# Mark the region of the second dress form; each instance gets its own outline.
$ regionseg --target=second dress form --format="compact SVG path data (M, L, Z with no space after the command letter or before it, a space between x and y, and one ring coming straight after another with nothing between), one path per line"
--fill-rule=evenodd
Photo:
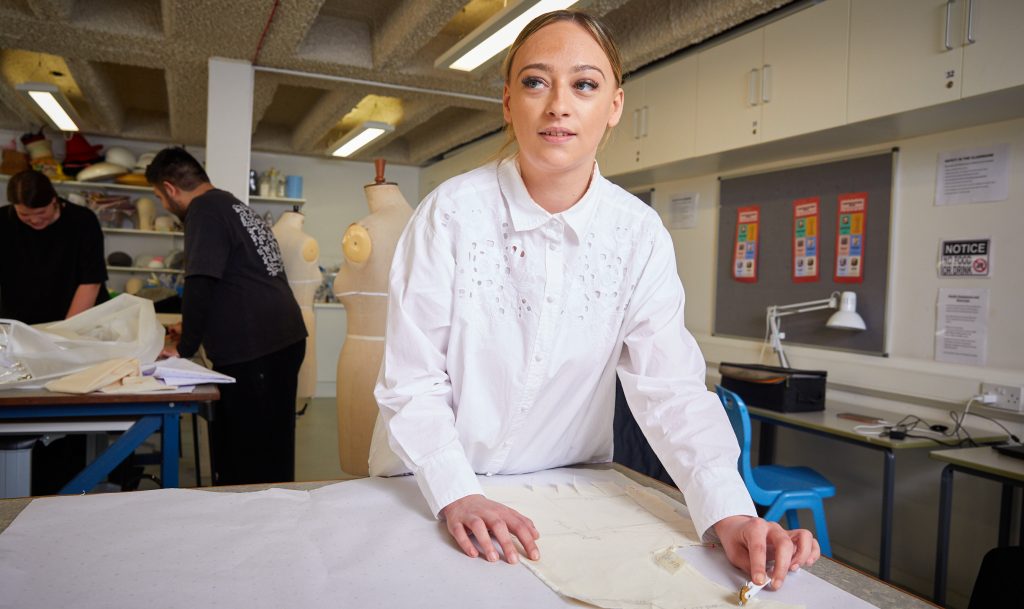
M347 333L339 358L337 373L337 395L340 466L348 474L367 476L370 441L379 410L373 394L383 355L387 305L388 277L398 240L412 214L412 210L395 183L384 183L382 161L378 161L376 183L365 186L364 191L371 214L348 227L343 240L344 262L333 284L333 291L346 309Z
M279 244L289 284L300 308L307 332L305 357L299 372L297 395L298 400L307 400L315 396L317 373L315 335L315 317L313 306L315 295L322 281L322 274L319 268L319 246L314 238L303 232L304 216L297 212L285 212L273 227L272 231Z

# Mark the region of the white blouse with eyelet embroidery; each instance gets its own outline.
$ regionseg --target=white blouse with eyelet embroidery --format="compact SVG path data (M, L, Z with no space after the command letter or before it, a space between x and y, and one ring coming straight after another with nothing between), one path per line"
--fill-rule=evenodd
M684 496L698 531L704 535L713 523L733 514L755 515L753 505L737 471L738 444L720 402L705 386L705 364L697 344L683 324L684 297L670 237L657 214L633 196L601 177L596 166L589 190L571 209L554 215L542 209L529 196L514 159L489 164L445 182L420 204L398 244L391 272L385 352L375 393L390 446L405 465L403 470L376 437L370 454L371 475L389 475L411 470L434 514L460 497L483 492L474 474L516 474L580 463L611 461L616 371L636 420Z

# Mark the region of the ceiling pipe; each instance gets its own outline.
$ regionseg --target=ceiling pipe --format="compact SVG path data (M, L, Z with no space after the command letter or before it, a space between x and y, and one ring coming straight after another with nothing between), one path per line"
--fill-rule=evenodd
M433 89L374 81L347 77L313 73L287 69L262 66L253 66L255 71L322 80L380 88L456 98L488 103L502 104L502 99L477 95Z

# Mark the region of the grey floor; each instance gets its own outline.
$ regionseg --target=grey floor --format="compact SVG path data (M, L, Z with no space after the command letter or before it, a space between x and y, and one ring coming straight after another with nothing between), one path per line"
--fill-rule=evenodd
M295 467L296 481L344 480L355 477L341 470L338 455L337 414L335 399L331 398L313 398L302 416L298 417L296 423L296 446ZM184 415L181 424L181 445L182 455L179 472L181 488L196 487L194 448L191 415ZM199 439L202 485L210 485L210 472L208 442L205 421L199 418ZM145 482L139 487L145 489L156 487L155 483ZM158 468L154 468L151 473L158 474Z

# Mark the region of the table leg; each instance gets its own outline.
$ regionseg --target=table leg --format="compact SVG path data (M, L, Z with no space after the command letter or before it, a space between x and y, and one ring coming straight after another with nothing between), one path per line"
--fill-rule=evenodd
M895 456L894 451L887 449L884 454L883 496L880 553L879 572L879 578L884 581L890 581L892 541L892 533L894 502Z
M761 419L760 425L758 456L758 466L763 465L769 465L774 462L774 458L776 435L776 425Z
M953 465L948 465L942 470L941 478L939 512L939 519L937 539L933 599L940 605L945 604L946 588L946 582L948 563L949 533L952 503L953 478L954 470Z
M148 415L142 417L91 463L70 481L60 490L58 494L78 494L88 492L107 476L113 468L134 452L136 448L161 426L161 415Z
M1005 547L1009 545L1010 541L1011 516L1014 496L1014 486L1004 483L1002 486L999 528L998 537L998 547Z
M199 440L199 430L198 425L199 413L197 412L191 415L192 430L194 461L195 465L196 487L202 487L201 467Z
M163 420L161 449L162 455L161 477L163 488L177 488L179 484L178 468L179 464L179 414L175 412L162 415Z

